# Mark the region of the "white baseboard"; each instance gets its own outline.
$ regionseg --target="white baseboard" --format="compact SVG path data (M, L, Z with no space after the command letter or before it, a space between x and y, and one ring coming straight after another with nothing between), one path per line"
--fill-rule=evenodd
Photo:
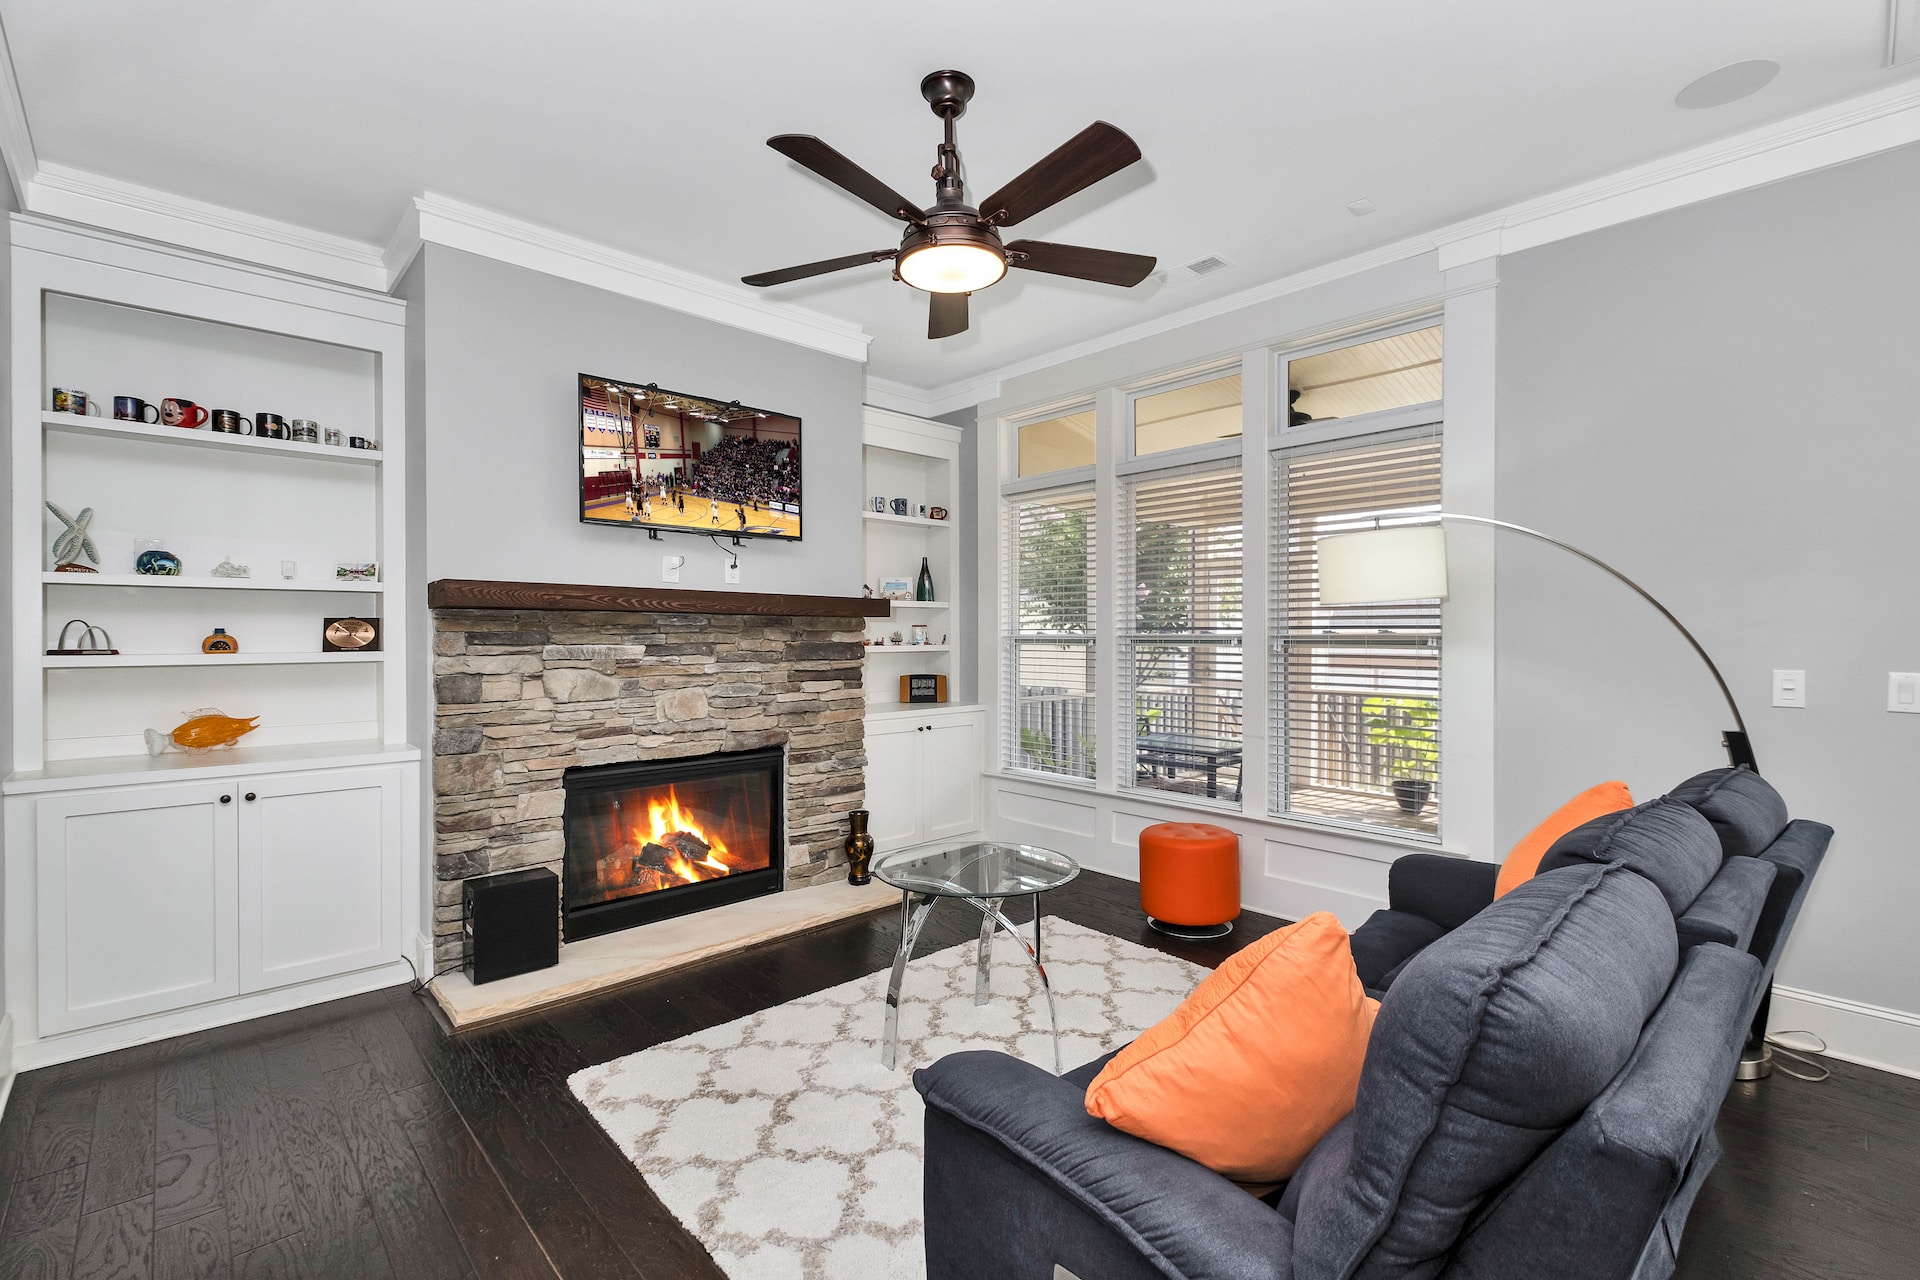
M1769 1034L1796 1031L1808 1031L1826 1041L1829 1057L1920 1079L1920 1015L1787 987L1775 985L1769 1020Z
M4 1114L17 1074L13 1064L14 1040L14 1028L11 1014L0 1014L0 1117Z

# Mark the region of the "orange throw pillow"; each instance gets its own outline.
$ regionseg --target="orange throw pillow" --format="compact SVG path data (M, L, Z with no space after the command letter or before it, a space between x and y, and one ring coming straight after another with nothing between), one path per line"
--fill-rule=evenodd
M1179 1008L1120 1052L1097 1076L1086 1093L1087 1112L1130 1134L1174 1150L1250 1188L1268 1188L1292 1175L1319 1139L1351 1110L1378 1002L1367 996L1355 971L1346 931L1332 914L1320 912L1264 938L1225 961Z
M1626 783L1619 781L1607 781L1581 792L1563 805L1532 830L1515 845L1503 863L1496 880L1495 899L1501 897L1534 875L1543 856L1560 837L1595 818L1633 807L1634 803Z

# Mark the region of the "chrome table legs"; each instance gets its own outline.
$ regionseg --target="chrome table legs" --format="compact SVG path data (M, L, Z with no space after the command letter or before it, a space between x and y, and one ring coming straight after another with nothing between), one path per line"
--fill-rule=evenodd
M982 912L982 924L978 947L974 1004L985 1005L990 997L990 971L992 940L996 927L1005 931L1025 950L1033 964L1046 998L1052 1035L1055 1075L1062 1074L1056 1005L1042 958L1042 939L1039 894L1032 894L1034 913L1034 938L1030 945L1001 909L1002 899L964 899ZM897 1066L900 992L908 959L936 897L904 892L902 904L902 941L891 971L887 993L882 1050L882 1063L889 1068Z

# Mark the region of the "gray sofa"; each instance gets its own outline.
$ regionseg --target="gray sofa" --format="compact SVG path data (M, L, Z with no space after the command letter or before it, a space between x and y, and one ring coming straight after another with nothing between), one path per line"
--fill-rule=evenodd
M1719 1152L1712 1126L1770 966L1760 951L1779 869L1727 868L1726 834L1681 793L1587 825L1556 844L1533 881L1442 926L1391 967L1352 1113L1317 1145L1282 1193L1262 1201L1194 1162L1086 1115L1083 1093L1105 1059L1060 1078L998 1053L955 1053L914 1075L926 1111L925 1240L930 1280L985 1276L1050 1280L1056 1264L1087 1280L1171 1277L1247 1280L1419 1277L1663 1278L1670 1273L1695 1192ZM1783 936L1798 896L1775 922Z

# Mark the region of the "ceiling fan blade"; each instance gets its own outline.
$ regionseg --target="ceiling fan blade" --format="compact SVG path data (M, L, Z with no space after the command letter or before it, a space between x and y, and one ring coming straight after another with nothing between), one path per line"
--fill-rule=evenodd
M857 254L795 266L779 270L742 277L743 284L758 287L766 287L829 273L895 257L898 251L893 248Z
M983 201L979 206L982 217L1001 226L1011 226L1063 200L1142 158L1139 148L1127 134L1109 124L1096 121Z
M965 331L969 325L967 293L936 293L930 295L930 302L928 336L931 340L955 335Z
M769 138L767 145L892 217L908 222L920 222L924 216L920 208L817 137L788 134Z
M1012 266L1029 270L1126 287L1138 285L1155 269L1156 257L1039 241L1019 240L1005 244Z

